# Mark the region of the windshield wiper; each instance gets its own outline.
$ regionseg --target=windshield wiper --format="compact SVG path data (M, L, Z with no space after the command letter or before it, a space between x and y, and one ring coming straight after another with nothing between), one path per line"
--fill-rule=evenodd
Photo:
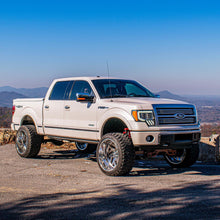
M151 96L143 95L136 95L134 96L132 97L149 97Z
M114 94L113 97L127 97L127 95L119 94Z
M113 94L115 95L104 96L104 98L114 98L123 97L127 97L127 95L119 94Z

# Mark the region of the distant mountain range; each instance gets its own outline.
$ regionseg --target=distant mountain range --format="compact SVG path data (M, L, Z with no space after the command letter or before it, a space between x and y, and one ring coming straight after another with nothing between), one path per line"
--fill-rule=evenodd
M3 86L5 87L0 87L0 107L11 107L13 99L20 98L40 98L45 97L48 88L46 87L32 88L16 88L8 86ZM161 91L156 93L156 94L160 95L161 98L165 98L179 100L188 102L197 105L197 107L206 106L220 106L220 97L215 96L217 97L211 96L213 97L195 96L180 96L172 93L166 90L165 91Z
M11 107L13 102L13 99L18 98L26 98L28 97L21 94L15 92L11 92L3 91L5 92L0 92L0 106L3 107Z
M165 91L158 92L157 94L159 94L161 98L165 98L179 100L187 102L194 104L198 107L205 107L209 106L214 107L219 107L220 105L220 96L197 96L193 95L181 96L168 92L170 91L165 90Z
M23 88L19 88L19 89L8 86L3 86L5 87L0 87L0 106L3 107L11 107L13 102L13 99L20 98L40 98L45 97L46 93L48 88L44 87L29 89Z
M16 88L8 86L3 86L5 87L0 87L0 92L13 92L23 95L27 97L35 98L39 98L44 97L46 93L48 88L47 87L31 88Z
M200 122L203 123L220 123L220 96L180 96L172 93L166 90L167 91L161 91L154 94L159 94L161 98L173 99L178 100L185 101L196 105ZM13 99L20 98L40 98L45 97L48 88L44 87L37 88L31 89L23 89L25 88L18 89L11 87L5 86L7 87L0 87L0 108L3 107L7 107L11 108L12 107ZM6 110L9 111L11 110Z
M170 99L183 100L183 101L187 99L183 97L172 93L166 90L163 91L161 91L155 94L161 95L159 96L162 98L166 98Z
M44 87L35 88L31 89L21 88L18 89L13 87L7 86L3 86L5 87L0 87L0 106L3 107L11 107L12 105L13 99L20 98L40 98L45 97L48 88ZM179 96L169 92L170 91L162 91L156 94L158 94L162 98L174 99L181 100L185 100L183 97Z

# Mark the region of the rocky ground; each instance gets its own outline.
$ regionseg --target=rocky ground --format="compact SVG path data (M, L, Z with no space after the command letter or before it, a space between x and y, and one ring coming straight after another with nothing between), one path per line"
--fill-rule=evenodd
M28 159L19 157L16 152L14 144L0 146L0 220L17 219L91 219L111 219L115 220L128 219L220 219L220 166L207 164L197 163L190 168L181 169L171 168L163 161L159 160L136 160L133 168L128 176L118 177L110 177L103 174L100 170L95 160L94 156L83 155L74 150L42 149L37 157Z
M215 142L214 138L212 141L209 137L203 137L201 138L200 147L200 152L199 159L197 160L204 162L209 162L218 163L219 165L220 159L219 150L217 154L216 153L216 148L214 141ZM49 141L50 140L46 137L45 136L45 141L41 146L42 149L51 149L76 150L76 147L74 143L64 142L64 144L60 146L58 146ZM1 130L0 131L0 145L11 144L9 143L13 144L15 140L16 132L17 131L12 131L9 129L3 129ZM218 155L218 156L215 155L219 154Z
M15 141L16 131L12 131L8 129L4 129L0 130L0 145L8 144L9 143L13 143Z
M9 129L1 129L0 132L0 145L11 144L9 143L13 144L15 142L16 132ZM74 149L75 150L76 148L74 143L69 143L67 142L60 146L56 146L56 145L50 142L46 142L42 144L42 148L53 149L63 149L70 150ZM47 138L44 139L47 141Z

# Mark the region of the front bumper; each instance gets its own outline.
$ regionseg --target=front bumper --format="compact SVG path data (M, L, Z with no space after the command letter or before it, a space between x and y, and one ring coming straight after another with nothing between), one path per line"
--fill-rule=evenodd
M133 143L134 146L137 147L139 146L150 147L154 146L156 149L156 146L164 147L166 148L178 146L188 145L199 142L201 136L200 129L195 129L191 130L176 130L170 131L166 130L162 131L131 131L131 136Z

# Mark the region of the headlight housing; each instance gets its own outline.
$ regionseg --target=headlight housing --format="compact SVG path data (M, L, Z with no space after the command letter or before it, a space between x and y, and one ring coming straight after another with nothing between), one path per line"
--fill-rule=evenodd
M140 122L147 122L145 123L149 126L155 126L155 118L153 110L133 110L132 113L132 115L135 121Z

